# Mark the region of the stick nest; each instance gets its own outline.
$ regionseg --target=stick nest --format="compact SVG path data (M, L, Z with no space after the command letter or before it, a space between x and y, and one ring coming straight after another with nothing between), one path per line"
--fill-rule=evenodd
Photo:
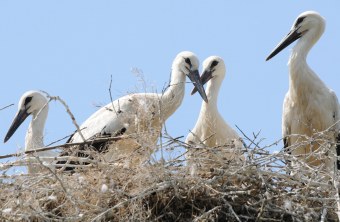
M13 173L13 169L26 163L21 157L1 165L0 192L0 221L7 221L337 221L337 214L339 199L337 184L337 175L331 175L319 169L301 164L300 171L293 176L286 174L289 170L285 162L293 157L282 152L269 153L265 147L260 148L254 138L244 150L245 162L240 163L232 162L223 162L219 168L208 169L203 173L191 175L182 154L176 156L167 160L157 158L136 166L129 166L102 161L99 153L90 165L86 165L72 173L50 169L45 166L45 170L38 174L23 174ZM163 153L170 152L184 146L178 139L168 138L163 140L161 148ZM40 161L35 164L44 164Z

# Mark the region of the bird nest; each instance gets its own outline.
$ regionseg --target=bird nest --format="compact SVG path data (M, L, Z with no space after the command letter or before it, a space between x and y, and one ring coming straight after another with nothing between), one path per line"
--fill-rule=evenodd
M168 137L162 139L163 143L160 148L164 156L173 156L165 161L162 157L152 158L140 165L127 166L123 164L112 163L103 161L100 154L95 154L90 164L79 167L71 173L60 170L49 169L39 158L34 164L41 164L45 169L41 173L31 174L17 173L18 167L29 163L19 157L1 165L0 192L0 221L7 221L337 221L337 215L340 205L337 181L337 174L331 174L315 168L301 164L300 171L293 175L287 174L288 166L284 163L294 157L282 152L269 153L268 147L259 147L256 135L244 150L245 162L218 160L213 161L222 161L219 168L212 168L194 175L190 173L182 154L177 154L178 147L186 146L180 140ZM206 148L207 153L214 149Z

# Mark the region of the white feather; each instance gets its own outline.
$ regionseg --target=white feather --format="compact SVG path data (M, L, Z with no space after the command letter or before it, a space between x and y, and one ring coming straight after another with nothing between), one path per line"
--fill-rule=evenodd
M215 56L211 56L206 59L203 64L203 73L210 69L212 62L219 62L213 69L215 69L212 73L212 79L207 84L206 92L209 102L207 103L203 100L198 119L195 126L188 135L185 142L194 146L188 149L187 154L188 165L191 169L191 173L194 174L200 167L201 171L209 171L210 168L217 166L232 160L244 160L241 151L243 144L237 132L228 125L218 111L217 102L220 87L225 76L225 65L222 58ZM204 147L213 149L208 152Z
M193 53L185 51L178 54L173 62L170 85L163 94L151 93L137 93L124 96L108 104L104 107L100 109L88 118L80 127L82 133L86 140L99 136L103 136L107 135L114 136L122 134L132 137L131 138L118 141L110 145L109 151L106 155L106 159L110 161L138 153L138 159L143 158L145 161L156 148L158 138L164 123L177 109L181 105L184 95L185 90L186 76L190 70L198 70L199 62L197 58ZM82 142L81 136L76 132L69 142ZM187 64L186 60L189 59L191 64ZM138 150L142 147L147 150ZM141 161L134 161L135 164Z

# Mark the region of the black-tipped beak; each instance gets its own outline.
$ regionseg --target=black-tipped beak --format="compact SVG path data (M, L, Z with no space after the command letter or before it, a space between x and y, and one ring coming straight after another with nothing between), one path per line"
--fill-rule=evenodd
M300 38L302 35L302 33L298 32L298 28L295 28L289 32L286 37L281 40L281 41L270 54L266 59L266 61L267 61L276 55L285 48L296 40Z
M200 78L198 70L193 70L195 71L190 71L188 75L189 78L194 85L197 90L201 96L203 100L207 103L208 103L208 100L203 86Z
M212 74L214 70L204 70L204 71L200 78L201 80L202 85L204 85L213 77ZM191 93L191 95L195 94L198 90L197 87L194 87Z
M5 144L11 137L15 132L17 129L24 121L29 115L26 109L24 110L20 109L16 115L6 135L4 141Z

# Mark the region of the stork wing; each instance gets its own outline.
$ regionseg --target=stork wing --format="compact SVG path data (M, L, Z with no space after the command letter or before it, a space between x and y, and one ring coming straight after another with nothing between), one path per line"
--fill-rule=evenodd
M84 142L82 137L83 136L85 140L92 140L98 138L108 137L121 135L125 133L127 125L124 122L129 120L123 117L125 117L124 111L129 109L123 101L120 105L117 99L116 101L105 106L100 109L90 116L80 127L80 129L82 136L77 131L67 140L67 143L75 143ZM78 150L74 154L72 150L66 150L61 153L60 156L67 156L74 155L78 157L85 157L91 159L92 157L84 153L85 146L79 146ZM99 152L103 152L107 151L106 141L100 141L91 143L91 148ZM76 161L71 161L70 164L76 165L80 165L82 164ZM74 170L74 167L66 167L65 170L67 171ZM57 164L65 164L67 161L58 161ZM124 99L124 97L120 99Z
M103 137L107 136L116 136L124 134L127 130L127 128L130 124L132 116L133 115L129 115L132 109L129 95L123 97L108 104L97 111L88 118L80 127L81 133L85 140L93 139L99 136ZM81 135L76 131L75 134L70 138L69 142L83 142Z

